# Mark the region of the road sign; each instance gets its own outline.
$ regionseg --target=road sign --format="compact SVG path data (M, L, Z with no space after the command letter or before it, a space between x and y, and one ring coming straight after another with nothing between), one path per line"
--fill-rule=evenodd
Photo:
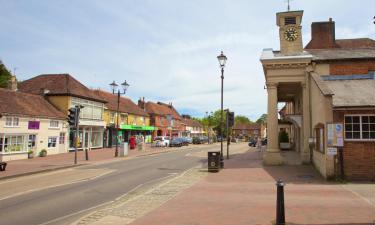
M328 146L337 147L343 147L344 145L344 140L343 136L344 136L343 128L343 124L341 123L330 123L328 124L327 125L327 144Z

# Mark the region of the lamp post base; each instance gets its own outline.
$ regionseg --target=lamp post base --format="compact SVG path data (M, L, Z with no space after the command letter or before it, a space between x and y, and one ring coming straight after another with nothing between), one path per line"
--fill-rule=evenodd
M220 168L224 168L224 158L222 154L220 157Z

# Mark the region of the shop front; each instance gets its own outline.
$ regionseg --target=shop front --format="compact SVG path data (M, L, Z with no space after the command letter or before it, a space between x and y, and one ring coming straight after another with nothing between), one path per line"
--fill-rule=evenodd
M103 138L104 128L102 127L85 126L81 126L79 127L78 140L77 145L78 149L83 149L87 148L89 149L98 148L102 148L103 146ZM74 141L75 130L71 129L69 133L69 150L74 150Z
M119 126L122 132L122 139L124 142L128 142L131 136L140 137L142 137L145 143L151 143L152 139L152 134L155 129L155 127L153 126L149 126L131 125L123 124Z

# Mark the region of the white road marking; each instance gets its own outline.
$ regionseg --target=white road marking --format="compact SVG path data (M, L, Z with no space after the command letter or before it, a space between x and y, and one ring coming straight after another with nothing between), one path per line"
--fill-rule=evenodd
M60 184L47 186L39 188L34 189L30 189L26 191L21 192L6 196L7 197L0 198L0 201L11 198L26 194L39 191L48 189L53 188L60 187L66 185L74 184L87 181L93 180L105 175L106 175L113 172L115 170L111 170L93 177L87 178L85 178L81 180L72 181L67 183Z

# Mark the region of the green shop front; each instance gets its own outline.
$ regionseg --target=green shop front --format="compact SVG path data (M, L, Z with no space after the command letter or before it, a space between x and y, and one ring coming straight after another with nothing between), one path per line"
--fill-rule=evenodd
M123 141L128 142L131 136L135 136L137 138L143 138L144 142L147 143L151 143L152 139L152 133L155 129L155 127L153 126L149 126L131 125L124 124L120 125L120 131L122 138Z

